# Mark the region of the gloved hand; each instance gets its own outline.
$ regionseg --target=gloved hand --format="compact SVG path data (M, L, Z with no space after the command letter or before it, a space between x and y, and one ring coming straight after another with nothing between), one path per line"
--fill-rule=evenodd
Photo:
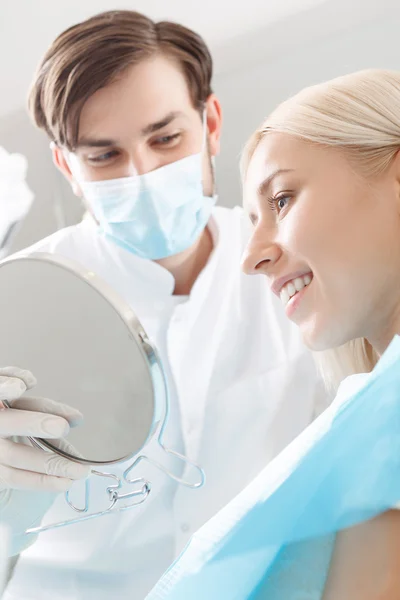
M0 407L2 399L7 401L11 408L0 408L0 523L3 522L10 527L13 535L12 546L12 554L18 553L36 538L32 535L24 536L25 529L38 525L58 493L68 491L74 480L85 478L89 472L89 467L71 461L51 452L47 452L32 446L25 436L32 436L51 440L67 450L70 444L60 438L68 434L70 427L77 426L82 419L81 413L72 407L48 399L20 396L37 384L34 377L30 372L12 367L0 369Z

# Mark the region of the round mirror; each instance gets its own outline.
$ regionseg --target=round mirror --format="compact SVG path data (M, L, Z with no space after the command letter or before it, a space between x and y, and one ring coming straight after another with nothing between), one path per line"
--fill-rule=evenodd
M48 442L40 440L43 445L74 460L91 464L107 464L125 460L137 454L153 434L163 415L165 397L163 393L161 367L144 331L132 310L97 276L71 261L52 255L39 253L34 255L19 256L0 263L0 366L16 366L30 370L36 377L38 385L26 395L47 397L80 409L85 421L79 426L71 429L67 439L77 454L63 452Z

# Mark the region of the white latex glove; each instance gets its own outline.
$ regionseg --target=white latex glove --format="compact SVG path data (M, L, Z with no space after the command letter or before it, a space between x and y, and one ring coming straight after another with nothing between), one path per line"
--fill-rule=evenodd
M11 554L15 554L35 540L35 535L24 536L25 529L38 525L58 493L67 491L75 480L85 478L89 472L89 467L71 461L51 452L47 452L33 447L25 436L31 436L52 440L65 449L71 446L62 437L68 434L70 427L77 426L82 419L81 413L72 407L47 399L20 396L37 384L34 377L30 372L12 367L0 369L0 402L6 399L12 408L0 408L0 521L9 526L12 533Z

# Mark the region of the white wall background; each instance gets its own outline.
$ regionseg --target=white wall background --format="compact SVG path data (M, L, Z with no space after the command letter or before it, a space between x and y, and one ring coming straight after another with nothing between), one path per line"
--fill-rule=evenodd
M221 99L224 111L224 125L222 153L217 162L218 184L221 205L232 206L241 202L238 162L241 149L248 136L270 111L280 102L303 87L341 74L368 67L400 68L400 2L396 0L298 0L290 0L287 11L272 12L270 22L266 22L265 6L270 3L257 0L246 0L241 7L243 15L247 15L241 31L239 19L229 22L229 9L231 2L225 4L226 18L221 20L220 28L225 34L219 37L215 21L211 30L206 30L212 14L205 20L203 12L198 30L209 42L215 58L214 89ZM61 226L77 222L81 215L80 205L51 163L47 138L31 126L23 106L28 70L26 54L22 59L20 72L17 54L3 52L5 24L0 9L0 74L6 73L9 81L16 81L15 86L5 86L11 92L6 102L0 103L0 144L10 151L17 151L26 155L29 162L28 182L35 193L36 199L30 214L14 240L14 249L20 249L49 234ZM163 17L179 20L176 2L158 1L163 8ZM93 11L85 4L86 14L94 13L114 5L105 1L92 4ZM46 0L25 0L26 6L46 9ZM29 53L30 40L20 38L19 53ZM57 27L51 35L46 31L46 44L63 28L57 20ZM192 14L190 23L187 9L180 22L196 27ZM52 2L49 16L56 15L60 2ZM247 14L253 2L255 11L250 22ZM31 26L32 35L40 46L37 30ZM284 6L289 0L281 0L276 6ZM201 1L197 7L210 10ZM78 20L68 14L69 23ZM167 9L169 5L175 9L169 14ZM149 7L155 10L156 0ZM257 19L258 9L263 18ZM44 28L42 20L38 31ZM231 26L231 34L225 30Z
M28 161L28 168L27 183L36 196L29 214L22 224L13 240L12 250L19 250L50 234L61 227L77 222L80 218L82 213L80 202L71 193L69 186L56 170L52 162L48 140L44 135L33 127L25 110L20 109L0 119L0 144L10 153L16 152L24 154Z
M374 67L400 70L400 1L396 12L389 14L371 23L364 23L347 27L342 30L305 43L301 47L282 50L260 62L216 77L215 87L223 106L225 119L222 151L217 163L218 167L218 183L222 204L233 205L241 202L241 195L238 165L240 154L244 144L249 136L278 104L304 87L341 75L362 69ZM290 34L290 28L282 24L280 28L283 39Z

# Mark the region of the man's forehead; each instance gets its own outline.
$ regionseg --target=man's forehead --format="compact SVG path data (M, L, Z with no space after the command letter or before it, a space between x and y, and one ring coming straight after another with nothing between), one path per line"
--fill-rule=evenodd
M143 104L142 108L146 109L146 103L150 101L162 105L171 98L178 98L184 100L190 100L190 94L186 79L180 68L174 63L162 56L140 61L126 69L116 78L97 90L86 102L86 107L92 104L110 103L131 105L135 106Z
M86 102L81 112L80 121L80 136L97 135L110 137L110 133L119 127L123 130L127 128L140 130L153 125L163 120L169 113L180 113L180 118L190 114L195 111L185 78L176 65L159 56L159 58L141 62L131 68L118 79L93 94Z

